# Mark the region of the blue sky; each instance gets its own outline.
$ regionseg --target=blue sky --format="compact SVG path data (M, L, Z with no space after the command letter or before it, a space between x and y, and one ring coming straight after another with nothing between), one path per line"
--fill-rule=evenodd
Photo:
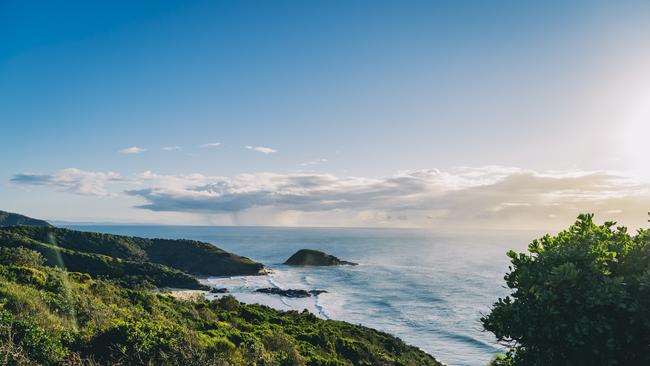
M610 214L640 216L647 192L642 181L650 175L642 158L650 153L643 138L650 123L650 3L639 1L527 1L164 1L56 2L0 1L0 154L0 201L4 208L52 219L133 222L298 225L358 225L437 226L462 217L449 207L478 206L487 227L499 222L523 227L544 217L550 227L584 209ZM541 184L538 197L495 197L492 191L475 194L480 200L457 197L448 204L432 198L478 187L493 187L519 177L573 179L577 174L606 180L588 183L602 188L594 200L575 202L554 213L552 196L563 196L569 191L595 196L586 185L555 189ZM642 203L631 208L611 199L623 196ZM522 211L535 212L523 222L512 222Z

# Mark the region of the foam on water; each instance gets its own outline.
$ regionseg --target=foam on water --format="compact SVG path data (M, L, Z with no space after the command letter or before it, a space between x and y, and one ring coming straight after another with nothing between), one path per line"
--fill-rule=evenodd
M468 366L485 365L500 348L491 334L483 331L479 320L497 298L505 295L503 276L507 270L508 262L505 252L510 249L522 250L533 236L479 237L436 236L422 231L359 229L298 229L211 227L97 226L76 229L149 237L184 238L211 242L224 249L262 262L272 270L271 275L209 278L203 281L212 287L224 287L242 302L263 304L282 310L308 310L324 319L335 319L368 326L396 335L408 343L420 347L448 365ZM324 267L292 267L281 264L297 250L303 248L319 249L362 265L356 266ZM285 289L324 290L328 292L307 298L290 298L254 292L257 288L274 287ZM223 295L208 294L209 299Z

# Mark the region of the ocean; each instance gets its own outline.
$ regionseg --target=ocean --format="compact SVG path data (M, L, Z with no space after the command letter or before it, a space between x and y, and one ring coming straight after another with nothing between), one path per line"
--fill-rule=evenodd
M508 249L523 251L534 235L519 233L442 235L422 230L396 229L286 228L253 227L141 226L85 225L68 227L78 230L147 237L195 239L212 243L224 249L263 263L273 271L270 275L220 278L210 278L203 280L215 287L225 287L242 302L264 304L282 310L308 310L325 319L336 319L367 326L390 333L431 354L443 363L453 366L469 366L486 365L501 348L491 333L483 331L479 319L497 299L508 294L503 277L508 268L509 261L505 254ZM348 261L358 262L360 266L316 267L290 267L282 264L292 253L303 248L318 249ZM256 293L255 288L278 287L285 289L318 289L328 291L312 298L299 299Z

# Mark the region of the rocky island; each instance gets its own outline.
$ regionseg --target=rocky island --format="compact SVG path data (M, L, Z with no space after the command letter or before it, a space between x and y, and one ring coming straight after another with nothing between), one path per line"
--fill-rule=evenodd
M309 249L301 249L294 254L283 264L297 266L325 266L348 265L357 265L357 263L350 262L341 260L335 256L327 254L321 251Z

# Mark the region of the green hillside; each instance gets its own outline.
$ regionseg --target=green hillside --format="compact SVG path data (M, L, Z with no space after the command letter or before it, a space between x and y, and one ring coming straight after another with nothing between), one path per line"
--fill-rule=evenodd
M49 266L57 266L73 272L87 273L96 277L112 279L128 286L163 287L172 287L194 289L205 289L193 275L216 276L249 275L259 274L263 269L263 265L247 258L226 252L208 243L184 240L148 239L77 231L52 227L14 226L12 227L0 227L0 247L25 247L40 253L45 259L45 264Z
M283 312L259 305L245 305L228 296L218 300L181 300L149 290L124 287L115 281L98 279L85 273L71 272L41 265L45 259L27 248L0 248L0 363L14 365L198 365L205 366L242 365L440 365L433 357L387 334L364 327L331 320L322 320L307 312Z
M3 211L0 210L0 227L20 225L31 226L51 226L47 221L32 218L22 215L14 213Z
M99 254L130 261L143 261L155 263L175 268L182 271L198 275L212 276L253 275L258 274L264 269L263 265L246 258L225 251L209 243L187 240L152 239L97 233L86 232L60 228L48 227L35 227L18 226L6 228L0 228L0 232L8 233L74 251L86 253Z

